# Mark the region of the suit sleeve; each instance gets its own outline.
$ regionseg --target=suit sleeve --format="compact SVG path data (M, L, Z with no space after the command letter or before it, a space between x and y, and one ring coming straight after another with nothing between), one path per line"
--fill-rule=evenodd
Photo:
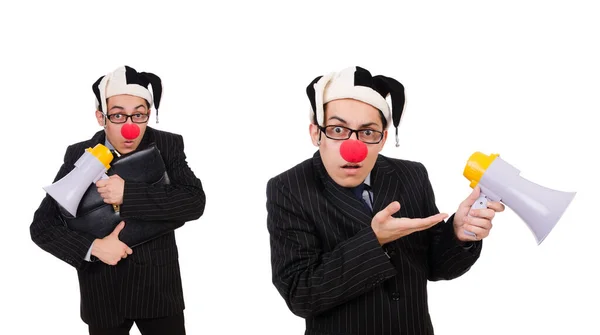
M95 238L94 236L86 233L69 230L61 219L59 208L55 200L50 196L46 194L39 207L34 214L33 221L30 226L30 234L34 243L44 250L78 269L84 269L88 263L84 260ZM53 182L55 182L69 173L74 168L73 164L68 161L74 154L70 146L66 152L64 161Z
M124 219L133 218L151 221L192 221L201 217L205 207L205 195L201 182L194 174L186 162L183 139L181 135L173 135L169 141L169 159L165 164L171 183L167 185L154 185L136 182L125 182L123 201L120 214Z
M429 251L429 268L428 279L432 281L445 280L450 280L458 277L467 272L479 257L482 246L482 241L464 243L456 238L453 225L454 214L447 221L443 221L428 230L430 240ZM426 217L439 213L435 200L434 192L428 176L427 170L422 165L422 170L424 173L423 183L424 197L424 204L426 211Z
M366 227L351 238L339 244L332 250L327 252L323 251L314 223L308 221L302 213L301 207L285 186L276 179L271 179L267 185L267 204L268 216L267 220L271 246L272 278L274 284L292 312L301 317L307 317L319 314L350 300L372 289L385 280L395 275L396 271L380 245L371 227Z

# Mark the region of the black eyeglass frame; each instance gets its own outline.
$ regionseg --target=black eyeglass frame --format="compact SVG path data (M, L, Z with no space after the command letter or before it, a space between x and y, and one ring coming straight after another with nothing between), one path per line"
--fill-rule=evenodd
M130 115L122 113L117 113L108 115L102 112L101 112L103 116L107 119L112 123L117 124L122 124L126 123L130 118L132 122L132 123L141 124L143 124L148 122L150 118L149 113L135 113ZM114 115L120 115L125 117L124 121L122 122L117 122L113 121L110 117ZM134 121L133 116L135 115L143 115L147 118L146 119L145 121L138 122Z
M383 132L371 129L359 129L357 130L349 128L344 126L338 125L328 125L330 126L321 127L323 126L318 126L320 132L324 134L327 138L334 140L339 140L341 141L350 139L355 132L356 134L356 139L366 144L376 144L380 143L383 139ZM348 137L344 138L333 138L327 135L326 129L329 128L339 128L343 128L349 131ZM374 142L370 142L361 140L359 137L359 132L363 132L364 131L371 131L379 134L380 136L378 141Z

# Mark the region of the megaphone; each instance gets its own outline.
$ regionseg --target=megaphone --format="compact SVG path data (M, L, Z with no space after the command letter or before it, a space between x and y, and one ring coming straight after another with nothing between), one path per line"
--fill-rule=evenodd
M558 222L575 196L577 192L564 192L541 186L520 176L520 171L499 157L499 154L486 155L480 152L475 152L469 159L464 169L463 175L471 182L470 187L480 186L480 196L471 208L487 208L487 200L500 201L513 210L526 224L535 237L538 245L542 243ZM472 232L464 231L468 234L474 235Z
M80 202L84 194L91 184L96 182L101 179L107 179L106 171L110 168L110 163L113 159L113 155L107 147L101 144L97 144L94 148L87 148L84 153L75 163L75 168L65 176L51 185L42 188L51 196L56 200L58 204L75 217Z

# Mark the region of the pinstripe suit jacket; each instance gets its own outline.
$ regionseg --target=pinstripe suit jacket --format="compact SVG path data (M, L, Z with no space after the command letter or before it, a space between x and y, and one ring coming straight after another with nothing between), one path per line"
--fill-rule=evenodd
M35 213L30 229L32 239L39 247L76 268L79 280L81 300L81 317L84 322L95 327L114 327L122 323L125 318L152 318L178 314L185 308L184 303L177 248L174 231L133 249L133 254L122 260L115 266L109 266L99 261L91 263L83 260L95 238L88 234L69 230L61 220L57 203L47 194ZM172 185L149 185L141 183L125 182L123 201L120 214L127 230L127 218L137 218L150 221L173 220L182 223L197 219L204 213L205 197L201 182L187 165L182 136L148 127L138 149L146 148L153 141L160 151ZM85 149L106 141L104 131L99 131L89 140L71 145L67 148L63 164L54 180L58 180L73 170L75 161L83 154Z
M455 238L452 223L453 216L426 231L413 233L381 247L370 225L373 216L349 190L338 185L329 177L317 152L314 157L269 180L267 187L268 230L270 235L272 274L273 283L293 313L306 319L306 334L323 335L404 334L417 335L434 333L428 309L427 281L449 280L460 276L469 270L480 255L481 241L467 247ZM396 217L422 218L438 213L433 192L426 169L421 163L389 158L379 155L371 175L375 214L397 199L402 206Z

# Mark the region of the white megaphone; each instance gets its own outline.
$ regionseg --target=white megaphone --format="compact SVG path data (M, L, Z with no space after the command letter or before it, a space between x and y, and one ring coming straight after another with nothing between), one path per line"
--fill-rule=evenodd
M113 155L107 147L101 144L97 144L94 148L87 148L84 153L75 163L75 168L65 176L51 185L47 186L43 188L49 195L57 201L57 203L75 217L80 202L83 196L91 184L96 182L101 179L107 179L106 171L110 168L110 163L113 159Z
M519 175L520 171L500 158L498 154L486 155L480 152L474 152L466 164L463 174L471 183L471 188L480 186L480 196L471 208L486 208L488 199L492 201L500 201L513 210L527 225L535 237L538 245L544 240L555 226L575 196L577 192L563 192L544 187L523 178ZM464 231L468 234L474 235L472 232Z

